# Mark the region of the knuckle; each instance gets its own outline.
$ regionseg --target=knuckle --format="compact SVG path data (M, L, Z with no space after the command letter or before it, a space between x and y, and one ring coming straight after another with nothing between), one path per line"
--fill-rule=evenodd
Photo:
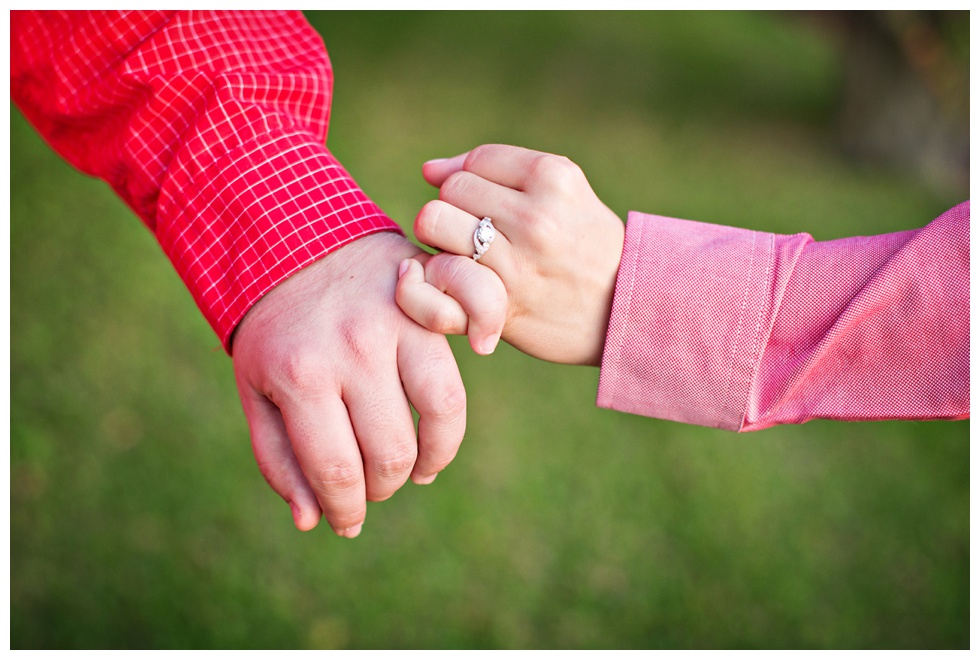
M384 346L390 336L390 330L387 326L387 319L381 315L373 314L365 314L361 316L348 317L338 322L336 329L338 334L337 339L337 350L344 354L349 364L361 369L370 369L372 364L376 363L378 359L378 348Z
M456 316L451 309L444 307L440 307L431 311L427 320L426 327L433 332L440 334L456 334L461 330L456 326L458 325Z
M465 196L471 186L474 175L465 171L458 171L449 176L440 188L440 199L444 201L452 203L453 200L458 200Z
M442 206L441 200L433 200L426 203L419 212L414 223L413 229L417 237L423 240L428 240L434 237L437 233Z
M434 266L438 270L443 283L448 290L452 290L463 287L467 282L467 276L471 273L468 269L471 265L471 261L469 257L444 252L436 256Z
M465 390L461 383L443 383L438 385L434 385L431 390L431 397L433 402L436 407L436 414L443 417L450 418L456 418L466 410L466 395Z
M469 171L477 168L479 164L491 157L496 145L480 145L470 151L464 162L463 169Z
M362 476L360 467L349 463L334 463L319 468L309 480L311 486L315 492L323 494L335 494L353 490L362 484Z
M541 157L534 161L531 168L531 175L537 182L560 188L566 188L577 183L582 174L580 168L567 157L549 154Z
M447 380L440 375L444 372L442 361L438 359L430 359L428 365L428 373L418 381L418 390L423 394L412 402L421 416L431 419L455 419L466 412L466 393L462 383L459 379L453 379Z
M551 208L539 206L535 206L527 208L524 228L525 232L525 238L529 244L536 247L540 247L548 242L555 234L560 229Z
M314 394L320 391L323 385L325 366L323 358L318 352L300 349L296 349L283 356L279 361L278 375L277 379L281 387L286 393L293 394L307 393Z
M415 463L417 455L416 449L414 443L397 446L385 457L372 463L372 469L375 474L383 479L393 479L404 475L411 470Z

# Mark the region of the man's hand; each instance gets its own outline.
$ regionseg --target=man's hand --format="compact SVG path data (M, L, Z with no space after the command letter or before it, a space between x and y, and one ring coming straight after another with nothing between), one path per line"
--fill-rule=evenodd
M271 487L290 504L296 526L303 531L316 527L322 513L337 534L351 538L359 534L366 512L366 501L386 500L410 477L417 484L429 483L454 459L465 430L465 393L456 363L445 337L425 330L404 315L393 302L398 262L421 251L395 233L378 233L355 241L288 278L253 306L237 328L232 351L236 378L258 466ZM409 401L420 415L417 443Z

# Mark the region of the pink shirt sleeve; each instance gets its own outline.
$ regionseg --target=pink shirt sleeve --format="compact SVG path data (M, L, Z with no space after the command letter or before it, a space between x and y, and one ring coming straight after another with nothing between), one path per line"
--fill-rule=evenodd
M969 201L951 209L921 229L892 234L815 242L807 233L787 236L630 212L625 243L602 361L597 403L600 407L700 425L743 431L819 418L854 421L892 419L963 419L969 417Z

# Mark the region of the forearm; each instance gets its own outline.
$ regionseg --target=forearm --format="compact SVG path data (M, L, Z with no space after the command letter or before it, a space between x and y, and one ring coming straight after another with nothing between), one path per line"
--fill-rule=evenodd
M860 237L817 243L807 235L783 236L631 213L600 375L598 406L731 430L755 430L782 423L801 423L814 418L849 420L896 419L957 419L969 417L969 205L967 201L919 230L874 237Z
M151 229L227 349L236 324L255 301L288 276L336 248L371 232L398 229L367 197L325 147L332 87L331 67L320 38L297 12L12 12L12 98L53 148L79 169L106 180Z

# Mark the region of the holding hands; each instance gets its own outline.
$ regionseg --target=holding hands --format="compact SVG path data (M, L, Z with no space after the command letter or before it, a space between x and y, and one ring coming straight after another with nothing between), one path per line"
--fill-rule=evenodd
M409 479L427 485L452 461L462 441L466 417L465 390L446 338L429 332L404 317L393 304L394 285L390 278L376 276L420 250L399 235L381 232L358 240L288 278L253 306L237 329L233 357L238 387L258 466L271 487L289 503L298 529L311 530L323 516L338 535L351 538L359 534L366 515L366 502L386 500ZM419 413L418 432L414 429L410 403Z
M580 169L566 158L509 146L487 145L456 157L427 163L422 171L427 181L440 189L440 199L425 205L414 222L419 240L446 252L429 256L394 234L381 234L360 239L288 279L251 308L236 332L234 358L237 380L259 467L271 486L290 503L297 528L310 530L323 515L337 534L353 538L360 533L368 501L385 500L407 481L427 484L455 457L465 428L465 396L457 367L443 335L468 333L474 351L490 354L501 337L530 355L555 362L599 365L624 241L624 224L596 197ZM478 263L474 258L474 235L484 214L494 219L496 237ZM400 260L400 278L394 293L391 282L375 275ZM417 440L408 401L420 412ZM391 303L393 294L400 307L418 326L397 312Z
M444 334L468 334L471 345L477 353L490 354L501 337L528 355L553 362L599 366L626 232L622 221L598 199L579 167L564 157L505 145L485 145L453 158L427 162L422 169L426 181L440 189L439 199L429 203L419 212L413 228L419 240L445 252L434 255L418 255L401 263L395 299L406 314L427 329ZM474 257L474 236L483 217L490 217L496 231L492 244L477 262Z
M598 199L579 167L564 157L505 145L485 145L455 157L425 163L422 176L439 190L439 199L424 205L413 225L418 240L443 252L427 255L394 234L366 237L290 279L258 303L241 324L236 339L235 366L255 452L266 479L292 506L297 527L309 530L323 514L338 535L352 537L360 533L366 502L386 499L408 480L427 484L452 460L460 444L465 423L465 394L444 334L467 334L476 353L491 354L501 338L532 357L559 363L600 366L627 232L624 223ZM793 400L762 417L740 414L737 425L724 418L731 348L723 330L730 316L744 313L725 296L743 290L745 273L732 266L733 242L743 239L747 231L660 219L661 234L640 247L634 234L626 256L658 250L674 259L673 270L659 281L656 300L633 291L633 348L644 366L605 377L627 383L623 391L643 393L638 403L600 388L600 405L669 419L746 430L800 420ZM659 376L664 358L657 346L671 346L671 378L696 385L693 402ZM398 285L375 277L399 261ZM840 389L838 374L804 376ZM719 374L719 391L711 391L706 364ZM723 337L714 353L705 353L705 337ZM421 414L416 440L409 400ZM768 351L775 364L784 364L778 346ZM820 416L862 418L845 410ZM807 234L780 240L811 242ZM798 331L804 339L811 330L803 324ZM805 271L799 261L785 267ZM391 305L392 294L404 314ZM759 310L747 312L758 322Z

